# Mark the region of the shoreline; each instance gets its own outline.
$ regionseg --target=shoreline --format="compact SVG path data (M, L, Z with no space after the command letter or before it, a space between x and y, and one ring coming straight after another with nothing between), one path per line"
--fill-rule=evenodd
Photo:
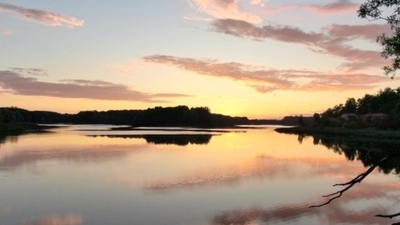
M391 140L396 139L400 139L400 131L388 130L364 129L350 129L335 127L284 127L282 128L276 128L275 131L279 133L289 134L302 135L321 135L338 136L350 138L361 138L382 139Z
M44 133L51 132L47 130L59 127L57 126L44 126L33 123L0 123L0 135L17 135L33 133Z

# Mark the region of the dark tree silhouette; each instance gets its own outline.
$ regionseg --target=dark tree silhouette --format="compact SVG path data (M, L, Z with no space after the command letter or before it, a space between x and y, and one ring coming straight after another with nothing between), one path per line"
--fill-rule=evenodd
M391 29L393 33L388 35L384 33L377 37L377 41L382 45L383 49L381 53L384 58L392 60L392 65L383 67L384 71L386 75L393 74L392 79L394 75L394 72L400 68L400 27L399 29L400 21L400 1L396 0L368 0L367 2L363 3L360 7L358 11L358 16L372 21L377 20L384 20L389 24Z
M14 107L0 107L0 125L3 123L45 123L49 124L60 123L85 124L107 124L139 126L158 126L162 127L169 126L184 126L207 127L229 127L237 125L250 124L248 117L233 117L225 115L211 113L209 107L202 107L190 108L186 106L177 106L175 107L161 107L149 108L145 110L120 110L98 111L82 111L76 114L62 114L54 112L42 111L30 111Z

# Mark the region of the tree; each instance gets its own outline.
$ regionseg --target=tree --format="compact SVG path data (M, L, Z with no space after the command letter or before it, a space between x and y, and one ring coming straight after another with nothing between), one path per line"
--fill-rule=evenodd
M314 113L313 116L314 124L317 124L315 125L319 124L319 123L321 119L321 118L320 114L316 113Z
M302 115L298 116L298 124L301 126L305 126L305 124L304 119Z
M393 32L389 37L384 33L377 37L377 41L382 45L383 49L381 53L384 58L392 60L392 65L383 67L383 69L386 75L392 74L392 79L396 70L400 69L400 8L400 0L369 0L361 5L358 11L358 16L372 21L379 20L383 20L387 22Z
M355 99L353 98L348 98L344 106L343 105L342 113L356 113L357 109L357 103Z

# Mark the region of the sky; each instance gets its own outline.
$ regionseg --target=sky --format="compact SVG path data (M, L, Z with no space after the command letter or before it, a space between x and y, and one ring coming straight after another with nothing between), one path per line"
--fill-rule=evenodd
M75 113L85 110L140 109L186 105L190 107L208 106L213 113L262 119L280 118L290 115L312 115L344 102L350 97L359 98L367 94L375 94L384 87L398 88L400 81L385 76L381 68L391 63L380 56L381 46L376 41L376 36L390 32L390 28L382 21L371 22L357 17L357 10L364 1L348 0L159 0L144 1L134 0L103 1L93 0L79 1L75 0L0 0L0 107L14 106L31 110L46 110L64 113Z

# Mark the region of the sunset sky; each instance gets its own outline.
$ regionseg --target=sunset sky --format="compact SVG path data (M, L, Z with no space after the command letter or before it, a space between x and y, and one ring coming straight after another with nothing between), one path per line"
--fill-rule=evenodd
M378 34L391 31L383 21L370 22L357 17L357 10L363 1L337 0L157 0L146 1L132 0L109 1L87 0L36 0L0 0L0 106L15 106L31 110L47 110L65 113L75 113L82 110L139 109L159 106L169 106L186 105L190 107L208 106L212 112L252 118L280 118L286 115L311 114L344 102L349 97L359 98L367 93L373 94L386 87L397 88L400 83L398 78L391 80L383 74L381 67L391 63L380 56L381 46L375 41Z

